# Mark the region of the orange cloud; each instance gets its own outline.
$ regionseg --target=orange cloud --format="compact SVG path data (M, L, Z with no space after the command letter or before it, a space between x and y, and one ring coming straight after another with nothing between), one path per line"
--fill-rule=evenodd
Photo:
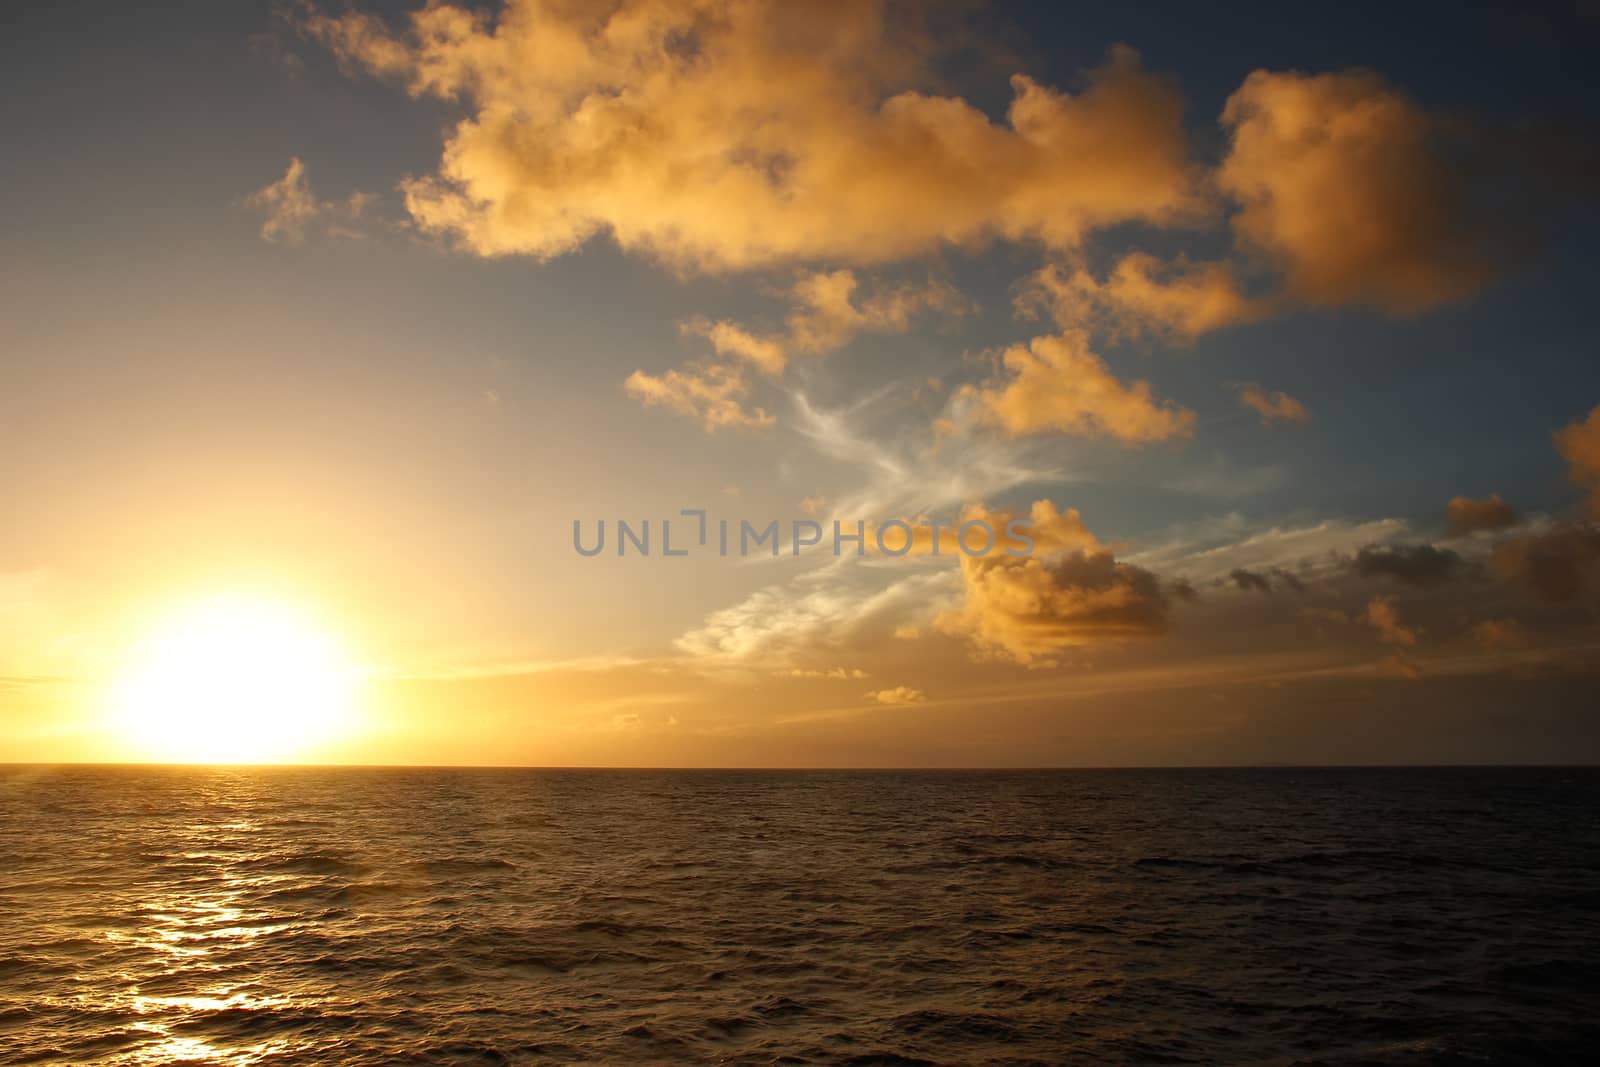
M867 693L867 698L877 703L887 705L906 705L926 702L927 698L922 690L905 686L896 687Z
M1059 264L1047 265L1028 278L1017 299L1018 310L1029 313L1043 306L1063 328L1094 321L1115 335L1158 334L1190 339L1207 332L1260 319L1269 309L1267 302L1243 295L1231 266L1219 262L1193 263L1183 259L1167 264L1146 253L1132 253L1122 258L1103 281L1081 267L1071 270Z
M1592 489L1589 505L1592 514L1600 519L1600 406L1595 406L1584 421L1571 423L1556 434L1557 450L1568 463L1570 477L1574 483Z
M343 237L364 237L363 223L375 198L371 194L357 191L344 201L322 201L314 194L303 162L298 158L292 158L283 176L246 197L245 203L266 215L259 234L265 241L298 244L304 241L312 229L320 227L329 235Z
M1002 552L960 558L965 598L960 606L940 614L935 624L945 633L968 638L981 658L1005 660L1031 667L1052 667L1065 650L1107 640L1158 635L1166 630L1169 601L1155 576L1142 568L1116 561L1111 551L1099 545L1074 508L1061 513L1050 501L1037 501L1030 511L1035 542L1033 554L1015 557Z
M925 36L889 24L879 3L788 4L778 0L707 0L694 4L633 0L607 5L511 0L494 17L448 3L429 4L398 34L370 15L312 16L305 29L350 64L405 83L412 93L464 102L470 114L448 134L438 173L405 183L406 203L417 224L481 255L559 256L602 234L685 269L742 269L826 258L855 264L884 262L997 237L1073 249L1093 230L1134 220L1163 224L1194 217L1202 205L1181 122L1183 100L1170 81L1144 72L1134 51L1118 46L1077 95L1062 93L1018 74L1003 123L963 99L927 92L936 65Z
M979 387L967 387L961 394L978 404L978 417L1014 436L1044 432L1055 432L1088 437L1108 437L1130 446L1189 436L1195 419L1192 411L1153 400L1149 384L1140 380L1126 385L1109 371L1103 361L1090 350L1087 335L1081 330L1069 330L1059 335L1038 337L1026 344L1007 347L1000 359L1006 375Z
M741 400L748 391L748 384L738 366L703 362L681 370L673 369L659 376L636 370L624 383L625 390L648 406L661 406L680 414L700 419L707 432L730 428L766 428L774 422L774 418L761 408L747 408Z
M1267 391L1257 384L1250 383L1237 388L1240 403L1258 413L1264 425L1284 422L1303 423L1310 420L1310 414L1302 402L1282 391Z
M1483 620L1472 627L1472 636L1485 648L1491 650L1511 650L1525 648L1531 643L1531 637L1524 626L1512 619Z
M1414 647L1417 642L1417 632L1402 624L1392 596L1378 596L1372 598L1367 605L1366 618L1383 642L1397 647L1406 648Z
M1219 186L1241 205L1232 225L1241 243L1264 253L1285 272L1289 294L1316 306L1365 304L1400 313L1419 311L1475 291L1497 272L1510 239L1503 222L1472 211L1456 164L1440 145L1448 132L1444 124L1378 75L1362 71L1310 75L1257 70L1228 100L1221 119L1232 133L1231 149L1216 175Z
M1479 500L1457 495L1448 502L1446 510L1449 529L1453 535L1462 536L1476 532L1498 530L1514 525L1517 521L1516 511L1496 493L1485 499Z

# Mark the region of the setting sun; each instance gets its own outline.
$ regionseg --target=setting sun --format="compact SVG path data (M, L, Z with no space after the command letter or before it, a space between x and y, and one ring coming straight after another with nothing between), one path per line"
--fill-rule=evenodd
M137 757L172 762L268 763L294 759L316 745L346 734L353 725L360 690L359 675L336 639L291 605L246 598L216 598L194 604L161 621L135 646L123 671L108 690L108 710L113 726Z

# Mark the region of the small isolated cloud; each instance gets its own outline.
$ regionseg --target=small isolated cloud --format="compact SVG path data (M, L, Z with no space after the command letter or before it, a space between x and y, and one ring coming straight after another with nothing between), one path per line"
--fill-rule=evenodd
M760 429L773 425L774 418L760 407L748 407L743 403L750 386L741 369L732 364L698 363L679 369L672 369L659 376L640 370L629 376L623 384L626 392L648 406L660 406L676 413L698 419L708 432L724 429Z
M354 238L365 236L370 219L370 209L376 198L371 194L357 191L344 201L324 201L317 199L311 187L304 163L298 158L292 158L282 177L249 195L244 202L265 215L259 234L266 242L300 244L316 229L332 236Z
M1440 548L1430 544L1421 543L1413 545L1367 546L1359 551L1352 564L1354 571L1362 577L1385 577L1413 586L1430 586L1445 583L1461 573L1465 565L1463 558L1453 550Z
M1463 536L1482 531L1495 531L1515 525L1518 520L1516 511L1496 493L1485 499L1480 500L1458 495L1448 502L1446 510L1449 531L1454 536Z
M1113 375L1089 346L1088 334L1081 330L1069 330L1059 335L1037 337L1026 344L1011 345L1001 356L1003 375L980 386L963 388L960 399L976 403L978 420L996 425L1011 437L1048 432L1087 437L1104 437L1131 446L1187 437L1193 429L1194 412L1153 399L1148 382L1138 381L1126 384Z
M1241 404L1257 413L1261 418L1263 425L1271 425L1277 423L1304 423L1310 420L1310 413L1301 401L1282 391L1268 391L1253 382L1237 387L1237 394Z
M927 698L924 692L920 689L904 686L896 687L866 693L868 699L877 703L887 705L906 705L926 702Z
M1417 631L1404 625L1401 621L1392 596L1378 596L1371 599L1367 605L1366 614L1367 621L1377 634L1381 641L1399 648L1410 648L1416 645L1418 638Z
M779 676L793 678L831 680L860 680L868 677L867 672L859 668L831 667L833 668L793 668L777 672Z
M1600 406L1596 406L1583 421L1570 424L1556 433L1556 449L1567 462L1570 477L1575 484L1590 489L1589 509L1593 517L1600 518Z
M713 322L697 316L680 324L680 331L686 335L702 336L709 340L717 354L746 361L769 375L780 375L784 370L787 358L783 344L778 340L754 335L737 323L725 320Z
M1522 624L1512 619L1482 620L1472 627L1472 637L1483 647L1491 651L1520 649L1528 647L1531 642L1531 635Z
M1420 668L1400 655L1391 655L1378 661L1375 667L1377 673L1382 677L1414 682L1421 680L1422 674Z

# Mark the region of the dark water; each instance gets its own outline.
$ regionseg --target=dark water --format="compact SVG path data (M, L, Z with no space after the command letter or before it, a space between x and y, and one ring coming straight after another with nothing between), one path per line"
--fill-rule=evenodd
M0 768L0 1062L93 1064L918 1063L1488 1064L1593 1062L1600 1029L1600 770L1112 771L1005 773L815 773L87 769Z

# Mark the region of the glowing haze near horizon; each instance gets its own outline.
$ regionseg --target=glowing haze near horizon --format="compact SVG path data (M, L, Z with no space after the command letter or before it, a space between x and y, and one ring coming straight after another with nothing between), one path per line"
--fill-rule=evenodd
M744 2L512 3L62 7L12 13L6 41L0 328L0 762L133 760L576 765L839 766L1594 761L1600 629L1600 323L1593 310L1599 22L1592 4L1483 5L1425 17L1375 6L1285 20L1266 4L1229 9ZM685 507L758 523L1031 514L1041 539L1033 558L976 561L918 550L903 558L580 558L571 522L660 521Z

